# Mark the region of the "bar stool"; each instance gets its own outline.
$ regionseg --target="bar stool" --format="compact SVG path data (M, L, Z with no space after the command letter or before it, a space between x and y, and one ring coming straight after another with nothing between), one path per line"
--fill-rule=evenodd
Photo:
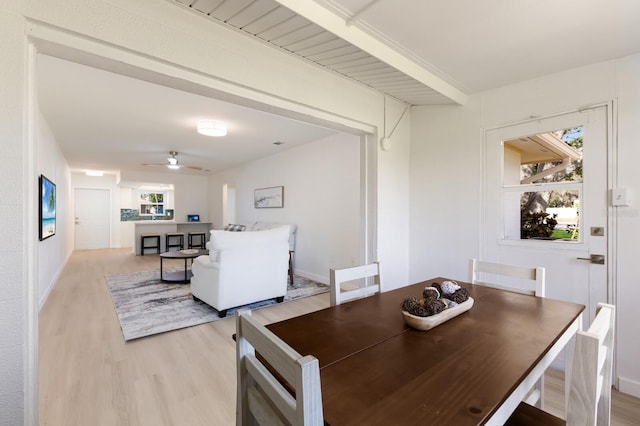
M206 233L204 232L189 232L188 235L188 247L189 249L194 248L199 248L204 249L206 246ZM198 244L194 243L194 237L198 237Z
M160 242L160 234L153 234L148 233L144 234L141 234L141 248L140 252L143 257L145 249L156 249L157 253L160 254L161 247ZM156 245L147 246L145 245L145 241L148 239L152 240L155 244Z
M165 239L165 248L167 252L173 247L178 247L179 250L182 250L184 247L184 233L167 233Z

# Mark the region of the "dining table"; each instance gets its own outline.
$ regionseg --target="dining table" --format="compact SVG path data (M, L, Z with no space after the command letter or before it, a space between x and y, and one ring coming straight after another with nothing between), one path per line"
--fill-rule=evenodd
M439 277L352 301L268 325L269 329L301 355L312 355L319 360L324 421L328 425L502 425L566 345L571 352L575 333L582 328L583 305L547 298L543 298L457 281L473 299L473 307L431 329L422 331L408 327L400 310L403 300L410 296L421 297L424 288L449 279Z

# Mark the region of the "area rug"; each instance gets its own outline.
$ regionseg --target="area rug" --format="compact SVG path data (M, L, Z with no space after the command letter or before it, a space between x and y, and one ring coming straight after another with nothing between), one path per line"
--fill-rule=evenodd
M175 284L162 282L159 278L159 271L147 271L138 273L106 276L106 282L121 326L125 341L129 341L152 335L214 321L221 319L216 310L203 302L194 300L190 292L190 284ZM329 291L329 286L298 276L294 275L294 285L289 284L284 302L324 293ZM268 300L244 306L250 309L256 309L276 304L275 300ZM232 317L236 309L229 309L226 317Z

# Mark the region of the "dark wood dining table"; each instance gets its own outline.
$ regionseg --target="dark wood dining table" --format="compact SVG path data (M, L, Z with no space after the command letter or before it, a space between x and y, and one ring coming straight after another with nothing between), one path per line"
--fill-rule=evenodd
M456 425L503 424L562 349L573 341L573 336L582 326L583 305L526 295L460 282L474 300L472 309L430 330L420 331L408 327L403 320L400 305L406 296L421 296L423 288L435 282L442 283L446 278L437 278L349 302L269 325L269 329L302 355L312 355L319 359L325 423L329 425Z

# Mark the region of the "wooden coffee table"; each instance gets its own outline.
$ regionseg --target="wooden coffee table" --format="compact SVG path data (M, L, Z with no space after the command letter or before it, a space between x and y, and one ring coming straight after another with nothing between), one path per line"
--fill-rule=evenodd
M190 283L192 273L188 265L188 260L193 259L199 256L209 254L208 250L204 249L188 249L186 250L165 252L160 254L160 277L162 282L185 283ZM179 270L175 271L163 271L163 261L166 259L184 259L184 271Z

